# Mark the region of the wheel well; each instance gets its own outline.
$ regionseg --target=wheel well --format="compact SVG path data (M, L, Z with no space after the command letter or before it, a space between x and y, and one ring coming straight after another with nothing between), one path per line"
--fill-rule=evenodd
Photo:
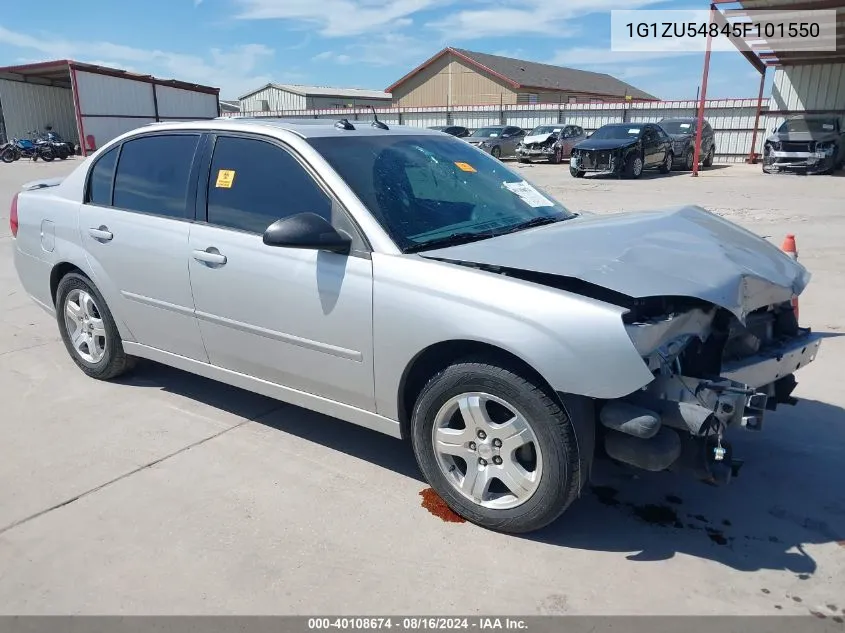
M428 381L439 371L464 359L471 358L484 358L489 362L498 363L521 373L524 377L533 379L546 388L550 395L558 399L558 395L538 372L522 359L508 351L487 343L467 340L450 340L435 344L421 351L407 366L400 383L398 398L400 429L403 438L410 438L410 427L413 408L420 393Z
M50 295L55 306L57 288L61 279L69 273L74 272L85 275L77 266L66 262L62 262L53 267L50 277Z

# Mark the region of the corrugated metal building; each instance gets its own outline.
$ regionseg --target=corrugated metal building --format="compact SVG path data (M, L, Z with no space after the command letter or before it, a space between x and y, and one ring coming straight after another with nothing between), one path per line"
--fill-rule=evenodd
M352 107L385 107L391 104L391 94L382 91L350 88L339 88L269 83L239 98L241 112L260 112L286 110L329 109Z
M175 80L161 79L110 68L66 60L55 61L0 68L0 131L7 138L22 138L49 125L67 141L78 140L85 154L121 134L146 124L158 121L212 119L219 116L219 89Z
M402 107L498 105L545 103L566 103L592 101L612 101L630 97L634 100L658 100L654 96L607 74L574 69L447 47L386 89L393 94L394 105Z

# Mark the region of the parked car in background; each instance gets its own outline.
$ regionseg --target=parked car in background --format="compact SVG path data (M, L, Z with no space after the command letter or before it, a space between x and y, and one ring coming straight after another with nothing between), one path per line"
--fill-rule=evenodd
M429 129L443 132L459 138L463 138L468 136L472 133L469 129L463 126L452 125L450 126L433 126L429 128Z
M522 139L516 150L517 155L520 162L529 162L535 159L545 159L552 163L559 163L570 156L572 148L579 142L586 139L586 134L580 126L572 125L557 124L555 125L541 125L536 127Z
M659 125L650 123L616 123L603 126L591 134L587 139L576 144L572 151L570 163L570 174L578 179L588 173L613 174L630 178L639 178L645 169L657 169L662 173L669 173L673 163L672 140Z
M662 119L659 124L671 138L673 143L672 149L674 158L673 168L692 170L694 166L694 154L697 131L697 117L674 117ZM701 144L699 159L704 167L712 166L716 151L714 130L707 120L703 121Z
M822 336L800 327L791 302L809 283L807 269L769 242L697 206L595 215L574 213L514 170L452 136L409 127L336 122L231 119L148 125L109 141L67 176L30 182L12 198L9 221L16 271L25 292L53 317L67 352L82 372L93 379L115 379L143 357L410 441L422 475L455 512L475 523L503 532L527 532L546 526L584 493L595 459L606 456L648 471L685 471L711 484L727 484L741 463L733 459L728 435L743 428L762 430L765 411L794 402L795 371L816 359ZM57 385L43 395L61 398L64 387ZM297 481L280 481L279 497Z
M775 173L781 171L802 171L809 174L829 174L845 165L845 133L841 117L818 115L797 115L787 119L766 139L763 152L762 169L764 173Z
M464 138L464 140L497 158L511 158L516 156L516 148L525 135L525 131L517 126L486 126L477 129L469 136Z

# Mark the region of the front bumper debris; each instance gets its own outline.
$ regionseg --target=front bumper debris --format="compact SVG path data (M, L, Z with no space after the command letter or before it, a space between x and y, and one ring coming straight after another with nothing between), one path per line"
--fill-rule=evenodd
M587 173L614 174L618 171L620 162L616 153L612 151L601 151L597 152L585 152L573 153L570 163L571 167L579 171Z
M807 173L821 173L829 170L834 166L835 156L822 152L798 151L785 151L771 150L764 157L764 164L771 172L788 171L803 171Z

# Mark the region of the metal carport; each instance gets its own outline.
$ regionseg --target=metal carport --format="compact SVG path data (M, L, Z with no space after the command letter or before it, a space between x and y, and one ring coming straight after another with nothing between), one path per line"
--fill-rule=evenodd
M845 115L845 14L845 0L712 0L710 7L710 22L725 25L729 17L738 11L759 10L773 11L784 10L804 11L813 10L836 10L836 50L814 51L779 50L777 44L763 40L732 39L738 50L760 74L758 101L754 129L748 162L757 162L757 132L762 109L762 101L767 68L776 68L772 99L777 108L768 110L768 116L786 116L791 114L808 113ZM711 54L711 40L708 36L705 54L699 105L693 176L698 176L701 134ZM734 5L735 10L725 5Z
M174 120L212 119L219 116L219 88L170 79L163 79L116 69L68 60L59 60L0 68L0 130L7 138L27 136L31 130L42 130L48 123L67 140L77 139L84 155L122 133L152 122Z

